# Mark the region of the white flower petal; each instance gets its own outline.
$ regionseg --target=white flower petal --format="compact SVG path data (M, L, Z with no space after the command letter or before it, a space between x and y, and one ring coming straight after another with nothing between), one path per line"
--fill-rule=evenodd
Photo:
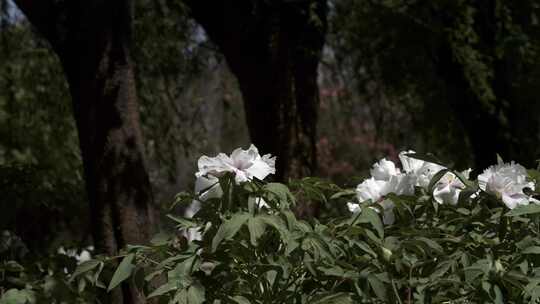
M197 200L193 200L191 204L184 210L184 217L187 218L193 218L193 217L201 208L201 202Z
M369 200L373 202L377 202L382 196L381 191L387 182L375 180L374 177L366 180L357 186L356 191L357 197L360 202L363 202Z
M370 172L373 177L377 180L383 180L388 181L392 175L393 176L394 176L400 173L399 169L396 168L395 164L391 161L387 160L384 158L378 162L373 165L373 167Z
M436 173L446 168L437 164L421 160L415 159L404 154L413 154L416 152L412 151L405 151L400 153L399 157L405 172L415 177L415 185L423 188L427 188L431 180Z
M504 203L508 208L512 209L519 205L526 205L530 203L531 198L523 192L523 188L528 188L535 189L535 183L526 180L528 176L526 169L522 166L513 162L509 163L503 163L491 166L478 176L479 187L484 191L492 194L502 199Z
M199 194L199 198L202 202L212 198L218 198L222 196L223 192L221 188L219 183L219 179L213 176L206 177L202 176L196 179L195 186L195 193Z
M268 154L261 157L258 152L257 148L253 144L246 151L240 148L236 149L232 152L230 157L222 153L219 154L215 157L202 156L198 162L199 171L196 173L196 177L209 176L221 177L225 172L231 172L235 174L235 179L236 183L242 183L252 180L254 177L263 180L267 175L275 173L275 159Z
M185 237L188 242L188 243L193 241L196 240L202 240L202 234L200 231L201 227L193 227L195 228L181 229L180 234L181 235Z
M258 154L257 150L253 151L254 146L252 145L249 150L244 150L240 148L235 149L232 153L230 157L232 161L232 166L237 169L240 170L244 170L252 166L254 160Z
M424 162L424 161L413 158L406 155L407 154L415 154L416 152L412 150L408 150L410 151L403 151L399 153L399 158L402 164L403 170L407 173L412 173L417 171L423 166Z
M347 206L350 212L355 213L357 213L361 211L361 209L358 203L353 203L349 202L348 201Z
M522 193L512 193L514 194L503 193L501 198L503 202L509 209L513 209L519 205L528 205L530 201L530 198L526 195Z
M250 201L253 201L254 205L259 209L264 207L265 208L270 208L270 207L262 197L255 197L251 196L247 199Z
M465 188L465 186L454 173L448 172L438 181L433 192L433 196L435 200L440 204L450 204L455 205L458 201L460 192Z
M226 155L221 153L215 157L201 156L198 161L198 167L199 171L196 173L196 177L208 175L213 175L219 177L224 172L230 171L230 168L232 164L232 160Z
M395 220L395 215L393 211L395 205L392 201L388 200L383 201L379 203L383 208L383 223L386 225L390 225L394 224Z
M458 201L459 197L459 195L462 189L457 188L452 186L453 185L446 185L444 186L436 187L433 192L433 196L436 202L440 204L447 204L456 205Z
M415 180L416 180L414 176L409 174L399 174L391 177L385 191L384 195L390 193L394 193L398 195L413 195L414 193Z
M270 174L274 174L275 172L275 168L270 166L269 164L261 159L257 159L259 160L254 160L251 167L250 167L245 170L248 174L249 176L254 177L260 180L262 180Z
M261 157L261 160L267 164L273 171L270 173L274 174L275 172L275 165L276 157L271 156L271 154L266 154Z

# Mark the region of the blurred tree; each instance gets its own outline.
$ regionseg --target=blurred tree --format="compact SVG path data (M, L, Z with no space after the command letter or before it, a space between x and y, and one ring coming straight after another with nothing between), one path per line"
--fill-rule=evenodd
M387 117L395 116L398 111L406 113L412 123L408 141L400 141L407 146L416 146L410 133L420 134L426 150L444 155L460 166L470 165L470 154L476 168L480 170L495 162L495 153L530 166L539 155L539 108L536 94L530 95L534 82L538 87L538 24L537 20L538 4L534 1L445 1L365 0L358 1L341 0L332 2L332 33L328 43L347 82L355 84L354 90L367 100L370 112L380 112ZM399 134L407 123L406 119L395 124L389 123L379 126ZM389 140L400 147L399 140ZM394 104L388 109L385 100ZM377 115L371 115L376 126Z
M277 171L276 178L280 180L314 174L317 166L316 151L316 137L319 97L317 82L317 70L324 42L327 25L327 3L323 0L287 1L262 1L256 0L220 1L185 0L187 5L196 21L200 23L210 38L220 49L233 73L237 77L244 101L244 105L250 136L254 144L264 153L271 153L277 156Z
M476 168L480 169L485 168L494 162L496 153L500 154L504 159L517 161L527 166L534 166L534 161L539 155L538 142L540 142L539 126L540 122L538 102L533 102L521 90L530 76L524 69L525 64L539 67L534 48L538 48L540 42L535 35L530 35L536 26L532 27L531 17L536 15L534 2L489 0L482 1L462 1L456 8L463 12L459 17L443 15L443 24L454 31L449 31L447 42L439 51L437 65L439 74L455 92L449 102L454 108L457 116L467 131L473 150Z
M0 166L6 166L0 172L2 201L10 202L0 217L1 228L15 230L24 240L28 240L31 251L44 253L48 249L55 250L60 243L65 246L72 241L89 240L87 199L84 190L83 170L76 129L69 101L69 89L58 58L43 37L35 33L23 15L9 1L1 0L6 16L0 38L0 49L4 60L0 61ZM235 79L227 69L220 54L208 42L200 27L187 14L180 1L165 1L142 0L135 4L132 56L135 70L135 78L141 113L141 125L144 136L147 155L147 165L155 200L163 207L168 208L176 192L193 187L196 159L203 154L210 155L249 144L240 94ZM26 225L26 219L32 219L36 225ZM37 99L44 107L35 108Z
M74 113L78 131L87 191L89 197L94 243L98 249L112 255L117 253L120 248L128 244L140 244L148 241L153 227L152 194L144 161L143 144L141 135L134 77L130 54L132 18L132 1L118 1L111 3L96 1L82 3L70 1L66 2L19 0L16 3L34 26L44 35L58 55L65 73L72 97ZM125 286L122 295L125 303L138 303L144 301L135 288Z
M69 92L59 63L43 40L36 39L29 26L15 9L13 4L8 1L2 0L0 4L2 11L0 15L0 66L0 187L2 211L0 215L0 230L7 229L15 230L24 240L33 240L27 244L31 252L43 252L58 244L60 235L66 243L74 241L78 243L89 241L87 200L83 197L84 187L80 154L77 148L77 137L74 120L69 105ZM41 107L36 107L36 101L40 103Z
M136 62L136 80L141 109L141 119L149 165L149 171L156 201L168 206L179 189L185 189L193 187L196 160L201 154L210 155L248 144L239 94L234 78L227 69L222 57L208 41L201 27L190 18L185 7L181 1L164 1L142 0L135 4L133 61ZM223 144L222 139L225 133L232 130L231 134ZM227 120L229 116L235 115L235 119Z

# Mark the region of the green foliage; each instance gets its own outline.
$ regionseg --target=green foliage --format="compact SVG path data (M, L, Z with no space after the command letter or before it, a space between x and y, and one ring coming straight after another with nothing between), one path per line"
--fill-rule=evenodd
M63 254L51 254L37 258L30 253L20 238L7 231L2 231L0 238L0 304L32 304L49 303L53 304L68 303L95 303L96 297L95 290L86 288L87 280L80 280L74 285L73 278L80 276L88 276L87 271L98 269L98 275L104 265L101 261L93 260L85 262L77 266L76 258Z
M291 210L297 200L325 200L328 204L343 205L354 198L354 192L323 181L309 178L292 183L294 191L290 192L285 185L258 181L235 185L232 175L227 175L219 180L224 190L223 198L215 198L202 202L202 208L191 220L171 216L181 233L156 237L151 245L129 247L109 286L113 287L125 280L133 280L149 298L158 298L161 303L436 303L450 302L471 303L517 303L534 302L540 299L540 209L535 203L509 211L497 197L479 191L474 182L468 181L467 187L475 190L461 197L456 206L437 204L428 192L418 189L416 196L387 195L385 199L395 203L396 223L384 227L377 204L362 205L362 211L354 215L335 216L309 222L297 219ZM76 275L98 277L97 265L103 262L94 261L79 265ZM182 232L197 226L202 234L202 239L187 240ZM177 204L190 204L197 196L185 194L178 196ZM263 198L267 206L256 208L253 198ZM441 176L435 175L432 184Z

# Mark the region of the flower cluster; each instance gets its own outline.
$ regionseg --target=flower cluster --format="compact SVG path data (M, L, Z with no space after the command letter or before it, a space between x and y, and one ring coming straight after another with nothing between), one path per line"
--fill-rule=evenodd
M412 151L400 152L399 157L403 171L396 167L395 163L384 158L372 166L370 177L357 186L356 191L358 203L348 203L349 210L354 213L361 212L360 204L369 203L378 203L383 210L383 220L385 224L392 224L394 220L393 207L394 203L383 198L390 193L401 195L413 195L416 187L430 192L436 202L440 204L446 204L457 205L460 193L467 187L461 179L445 167L438 164L410 157L416 152ZM525 168L513 162L509 164L499 164L488 168L478 178L478 183L481 190L495 195L502 200L507 207L512 209L519 205L525 205L531 202L540 203L523 192L526 187L534 191L535 183L527 180L527 172ZM432 189L428 189L435 175L442 170L446 172L433 184ZM468 180L471 168L460 173L461 178Z
M533 190L535 189L535 183L527 180L528 175L526 169L522 166L513 162L509 163L502 163L490 167L478 176L478 183L481 190L494 195L501 199L508 208L512 209L519 205L526 205L531 202L540 203L539 201L522 192L526 188Z
M185 211L184 216L191 219L201 208L201 203L212 198L219 198L224 194L219 183L219 178L228 173L234 173L235 183L239 184L257 179L262 180L271 174L275 174L275 158L268 154L261 156L256 148L253 144L246 150L238 148L233 151L230 156L220 152L216 157L201 156L198 161L198 172L195 173L196 178L195 187L195 191L198 195L198 200L194 200L191 204ZM192 228L181 233L189 240L201 239L201 235L198 228ZM258 196L255 200L259 207L267 206L266 202Z
M399 154L401 169L393 162L384 158L375 163L370 171L371 177L359 184L356 189L357 203L347 203L350 212L357 213L361 211L361 205L375 203L379 205L383 211L383 222L388 225L394 223L395 219L393 211L394 203L390 200L385 200L385 196L391 193L398 195L414 195L416 189L422 189L430 194L437 203L454 205L458 203L461 192L467 187L464 182L469 179L470 169L463 171L458 174L439 164L419 159L414 157L415 151L404 151ZM275 174L275 158L269 154L261 156L255 146L251 145L246 151L240 148L233 151L231 156L221 153L214 157L202 156L198 162L198 171L195 175L197 179L195 185L195 191L198 195L198 199L193 201L184 213L187 218L193 217L201 208L201 203L209 199L222 197L223 193L218 179L226 173L233 173L235 182L239 184L257 179L262 180L271 174ZM519 205L525 205L531 202L540 203L540 202L523 192L525 188L535 189L535 182L529 181L526 169L520 165L513 162L491 166L478 176L478 186L480 190L493 195L502 200L507 207L512 209ZM187 239L200 239L200 233L197 227L184 232ZM254 198L259 207L267 206L261 197ZM435 176L439 171L438 180L432 181Z

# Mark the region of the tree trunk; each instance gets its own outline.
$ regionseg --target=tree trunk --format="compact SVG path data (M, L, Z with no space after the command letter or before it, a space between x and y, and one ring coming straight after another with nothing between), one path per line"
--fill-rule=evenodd
M280 1L273 2L241 0L235 1L214 1L186 0L194 17L203 27L213 42L219 46L238 81L243 96L247 122L252 142L264 153L271 153L277 156L276 172L276 180L285 180L314 174L317 168L316 135L319 95L317 83L317 69L323 46L327 23L327 8L325 0L310 0L290 2Z
M104 1L77 1L61 2L40 0L33 1L17 0L16 2L32 23L46 36L61 60L70 88L82 155L87 190L89 198L94 242L98 251L113 255L117 254L118 250L128 244L142 244L148 241L153 227L152 194L145 165L133 70L129 50L131 38L132 4L129 0L108 2ZM126 303L143 303L144 299L132 285L123 285L121 295L114 301Z

